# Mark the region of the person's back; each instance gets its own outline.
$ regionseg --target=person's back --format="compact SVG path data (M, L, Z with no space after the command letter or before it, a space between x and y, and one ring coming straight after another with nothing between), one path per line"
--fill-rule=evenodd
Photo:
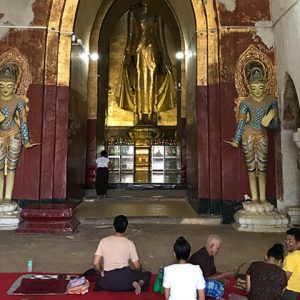
M93 291L109 290L110 291L129 291L133 290L136 294L140 294L142 290L144 291L148 290L150 281L151 273L149 272L143 271L137 253L134 243L124 236L128 223L127 217L123 215L119 215L115 217L113 225L115 230L113 235L103 238L99 243L97 250L96 250L93 264L95 269L98 273L98 277ZM129 265L129 261L131 262L131 266Z
M96 161L97 168L108 168L109 162L110 161L107 157L103 156L101 156L97 158Z
M170 292L170 300L195 300L197 297L197 288L201 282L201 277L198 275L203 273L202 272L199 266L186 263L188 264L175 264L168 266L164 268L164 280L165 284L169 286L171 291Z
M257 261L252 263L249 268L247 272L251 277L251 288L249 294L249 300L279 300L281 296L282 292L285 287L287 283L287 279L285 273L279 266L261 261Z
M205 281L201 270L199 266L187 263L187 259L189 258L191 249L190 244L186 241L184 237L178 237L174 245L173 249L177 260L177 264L170 265L164 268L164 272L163 285L165 289L165 300L205 300ZM196 296L198 291L198 297Z
M284 248L282 244L275 244L268 250L264 261L259 261L253 262L250 266L247 271L247 284L246 288L249 293L249 300L280 300L283 291L287 284L287 278L285 272L281 269L280 265L283 260L284 252Z
M114 269L121 268L129 266L129 260L134 262L138 260L136 249L134 243L125 236L116 236L112 235L102 239L99 244L98 248L96 251L96 255L100 255L103 256L104 262L104 271L109 271Z

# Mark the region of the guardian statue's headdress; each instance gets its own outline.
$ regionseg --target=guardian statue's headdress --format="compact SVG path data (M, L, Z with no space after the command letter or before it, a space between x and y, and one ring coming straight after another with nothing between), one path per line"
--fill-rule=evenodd
M261 62L257 61L253 60L255 61L251 61L246 65L245 69L247 77L248 83L248 84L253 83L266 83L267 81L265 75L265 69Z
M14 64L6 64L0 68L0 80L3 81L11 81L17 83L17 81L19 73L18 67Z

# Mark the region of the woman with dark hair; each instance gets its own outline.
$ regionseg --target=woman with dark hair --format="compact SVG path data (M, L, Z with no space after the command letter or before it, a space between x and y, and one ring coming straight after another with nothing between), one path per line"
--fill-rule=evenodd
M106 150L102 150L100 154L100 157L96 159L96 181L95 186L96 184L96 190L98 198L99 199L106 196L106 194L108 187L109 173L109 169L113 170L112 164L108 158L108 155Z
M198 265L193 265L187 262L191 251L191 247L189 243L183 236L177 238L173 248L177 261L177 263L171 265L164 268L164 274L163 285L165 289L165 300L197 300L205 300L205 281L201 270Z
M283 291L287 284L287 278L285 272L281 269L280 265L283 260L284 254L284 248L282 244L274 244L268 251L264 261L253 262L250 266L247 271L247 281L246 288L249 293L249 300L277 300L281 299L281 295Z

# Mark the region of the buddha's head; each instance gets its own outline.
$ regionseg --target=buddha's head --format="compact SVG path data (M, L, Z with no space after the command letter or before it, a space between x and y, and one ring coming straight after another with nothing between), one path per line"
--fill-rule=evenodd
M149 14L149 7L147 3L143 1L142 1L137 4L133 6L133 11L136 18L141 21L145 21L147 18Z
M261 68L257 67L253 67L250 72L250 77L248 82L248 86L249 92L253 99L257 101L261 101L264 97L266 92L267 86L267 82L263 74L263 70Z
M16 92L17 82L17 68L12 64L8 64L3 66L0 70L0 99L3 100L10 100L15 93Z

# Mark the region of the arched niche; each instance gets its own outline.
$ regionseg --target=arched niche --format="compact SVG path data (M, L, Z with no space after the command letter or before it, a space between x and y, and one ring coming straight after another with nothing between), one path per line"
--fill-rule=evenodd
M293 135L300 126L300 119L299 100L293 79L287 72L285 78L285 84L283 96L281 120L282 124L281 139L281 151L282 159L281 163L282 169L282 182L283 202L278 203L279 208L286 208L289 213L290 207L300 206L300 188L299 184L300 178L300 168L299 163L300 159L299 155L299 151L293 139Z
M294 83L292 79L288 73L287 73L285 77L285 88L283 98L283 104L282 125L283 129L288 130L295 130L300 127L300 116L299 101Z

